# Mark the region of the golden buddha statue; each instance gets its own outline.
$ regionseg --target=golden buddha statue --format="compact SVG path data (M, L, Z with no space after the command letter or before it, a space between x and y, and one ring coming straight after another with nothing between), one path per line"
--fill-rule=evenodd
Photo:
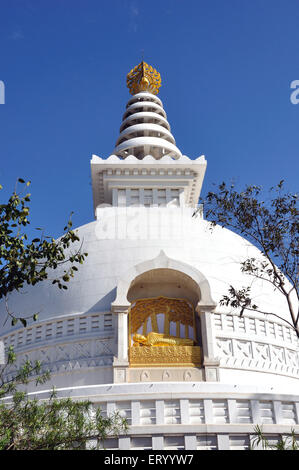
M145 336L140 334L136 334L132 337L134 342L133 346L138 346L142 345L147 346L194 346L194 340L187 338L182 338L169 335L161 333L151 332Z

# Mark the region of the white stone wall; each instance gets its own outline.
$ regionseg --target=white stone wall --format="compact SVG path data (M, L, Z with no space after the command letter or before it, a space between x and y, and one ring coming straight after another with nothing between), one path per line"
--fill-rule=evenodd
M254 435L254 427L257 423L262 426L265 434L270 435L272 440L279 439L279 435L289 434L292 428L299 434L299 400L296 387L247 386L199 383L192 383L185 384L172 383L136 384L123 384L104 386L82 387L58 390L58 396L88 397L94 402L95 406L100 407L104 415L111 414L116 411L127 420L129 427L128 435L110 439L105 442L106 449L134 449L132 448L201 450L208 449L246 449ZM46 398L48 391L37 395L40 398Z

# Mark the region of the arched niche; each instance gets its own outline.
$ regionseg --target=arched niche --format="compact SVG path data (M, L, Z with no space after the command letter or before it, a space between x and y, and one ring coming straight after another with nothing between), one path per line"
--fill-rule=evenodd
M195 309L200 299L200 290L198 284L188 275L183 272L174 269L164 268L158 268L146 271L135 278L131 283L127 294L127 298L131 305L130 309L128 334L130 363L141 360L137 353L143 352L140 348L136 349L137 344L134 340L139 334L140 340L147 341L158 341L158 338L154 339L153 334L164 335L163 340L167 345L167 341L179 341L180 345L199 346L196 330L196 326ZM158 360L165 360L160 353ZM161 343L162 348L161 351L166 351ZM153 354L150 361L154 361ZM198 353L198 362L200 356Z
M161 339L161 331L158 327L158 336L151 334L157 332L155 325L155 318L160 311L154 305L153 318L144 329L143 338L134 339L132 330L130 326L132 309L139 299L144 299L149 303L144 305L146 318L148 308L152 309L154 300L158 298L163 299L170 299L176 301L180 300L189 303L195 317L195 312L200 312L200 316L212 311L216 305L212 298L209 283L205 276L194 267L180 261L169 258L162 250L157 257L134 266L123 275L117 285L116 298L111 307L113 312L117 314L117 353L114 365L116 373L121 368L126 378L128 373L128 367L164 367L165 365L175 367L198 367L202 362L204 355L202 348L205 345L198 342L199 336L191 338L188 320L184 321L179 318L172 318L174 313L168 313L166 307L160 314L166 314L170 316L170 322L184 323L182 329L180 324L173 334L165 334L165 320ZM209 334L202 342L210 344ZM202 337L200 333L201 327L197 327L198 335ZM176 338L178 330L180 337ZM159 335L159 345L156 339ZM194 339L192 346L189 342ZM153 336L156 342L152 342Z
M191 277L180 271L167 268L157 268L145 272L136 277L131 283L127 296L127 300L131 303L139 299L150 298L155 298L161 296L171 298L180 298L188 300L193 306L195 309L200 299L200 289L198 285Z
M160 295L182 298L182 292L186 297L194 306L196 310L213 310L216 305L212 298L209 282L205 276L198 270L192 266L180 261L169 258L162 250L159 255L155 258L136 265L127 271L118 282L115 301L111 305L112 309L115 313L127 311L130 306L133 298L142 298L146 297L145 292L147 292L151 298Z

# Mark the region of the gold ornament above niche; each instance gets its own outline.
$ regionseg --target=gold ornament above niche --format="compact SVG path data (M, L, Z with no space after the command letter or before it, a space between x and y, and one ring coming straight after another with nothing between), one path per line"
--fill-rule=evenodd
M184 299L162 297L142 299L136 300L131 306L129 312L129 361L131 367L150 366L155 367L167 365L168 366L200 366L201 360L201 349L194 340L196 337L194 313L194 309L192 305ZM164 322L159 328L164 330L159 332L158 322L158 314ZM175 336L170 334L170 329L171 321L176 332ZM190 331L194 339L190 338Z
M133 95L143 91L146 91L156 95L159 93L159 89L161 86L161 78L160 73L156 71L153 67L143 61L133 68L127 75L127 86L131 94Z
M142 326L142 334L146 337L148 319L150 316L151 327L151 331L158 333L170 334L170 322L174 322L176 325L176 337L181 337L180 330L180 325L184 325L185 338L189 338L189 327L194 328L194 309L191 303L190 303L184 299L170 298L161 296L156 298L138 299L130 306L130 332L135 335ZM164 314L164 326L163 331L159 331L157 321L157 314Z

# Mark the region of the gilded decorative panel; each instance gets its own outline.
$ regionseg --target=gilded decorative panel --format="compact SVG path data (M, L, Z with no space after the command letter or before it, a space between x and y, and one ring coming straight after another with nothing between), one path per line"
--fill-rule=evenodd
M132 304L129 314L129 358L131 367L139 367L144 365L148 366L157 367L165 365L170 366L198 366L201 362L201 348L196 345L196 336L193 306L187 301L183 299L168 298L162 297L143 299L138 299Z

